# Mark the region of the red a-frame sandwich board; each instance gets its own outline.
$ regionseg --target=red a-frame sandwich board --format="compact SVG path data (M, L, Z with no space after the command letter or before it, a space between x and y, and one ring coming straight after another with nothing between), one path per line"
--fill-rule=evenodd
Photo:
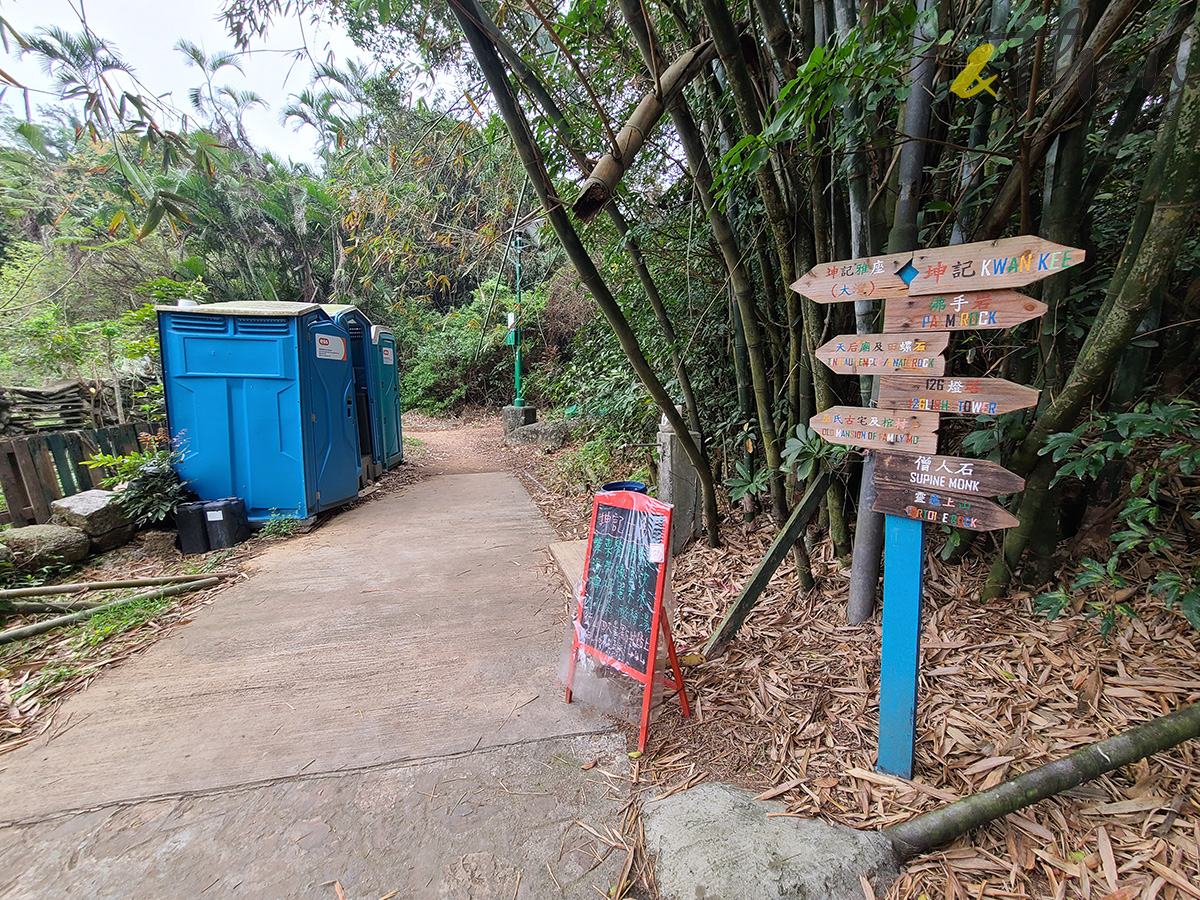
M600 492L595 496L582 582L572 628L572 649L566 689L566 702L571 703L573 678L580 653L585 653L644 685L638 750L644 751L647 739L660 631L665 643L674 680L664 674L658 679L666 688L679 695L683 715L690 718L690 710L670 626L662 607L670 550L672 506L643 494L629 491ZM625 659L619 659L595 646L604 635L583 633L585 603L595 598L597 585L612 574L611 560L602 552L594 558L597 548L597 522L607 523L615 516L627 522L632 515L661 516L662 530L640 529L647 542L636 546L647 549L646 560L656 566L653 584L653 597L650 621L629 622L628 612L645 612L615 603L612 611L601 610L594 620L601 626L615 626L631 636L630 625L636 625L638 638L648 639L643 672L625 652ZM640 597L627 598L632 601L649 601L649 596L645 593Z

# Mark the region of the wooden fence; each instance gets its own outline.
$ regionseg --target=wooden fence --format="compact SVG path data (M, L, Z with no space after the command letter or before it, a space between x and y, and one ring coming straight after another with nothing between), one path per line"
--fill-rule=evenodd
M8 509L7 516L0 518L0 522L9 521L18 526L46 523L51 517L50 504L55 500L100 486L103 470L90 468L84 464L97 453L125 455L139 450L139 433L149 429L143 422L98 428L40 434L0 441L0 483Z

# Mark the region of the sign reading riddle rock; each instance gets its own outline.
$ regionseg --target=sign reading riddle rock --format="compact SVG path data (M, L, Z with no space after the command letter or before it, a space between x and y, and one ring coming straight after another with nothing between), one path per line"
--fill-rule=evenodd
M987 499L920 487L899 485L876 481L877 496L872 508L876 511L920 521L977 531L988 531L1014 527L1019 524L1018 519L1006 510Z

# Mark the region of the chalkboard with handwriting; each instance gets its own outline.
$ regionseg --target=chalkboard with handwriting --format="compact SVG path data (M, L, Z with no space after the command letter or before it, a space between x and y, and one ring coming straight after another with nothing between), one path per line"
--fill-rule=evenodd
M667 545L671 506L644 495L627 492L614 492L596 495L579 613L580 643L605 661L630 674L646 675L649 671L651 640L658 623L668 558Z

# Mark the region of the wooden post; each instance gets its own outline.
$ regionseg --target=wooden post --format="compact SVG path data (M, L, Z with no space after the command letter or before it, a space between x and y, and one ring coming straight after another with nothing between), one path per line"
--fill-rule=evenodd
M915 737L915 721L920 650L921 602L924 545L922 522L895 515L885 515L885 533L879 737L877 766L880 771L907 779L912 778Z

